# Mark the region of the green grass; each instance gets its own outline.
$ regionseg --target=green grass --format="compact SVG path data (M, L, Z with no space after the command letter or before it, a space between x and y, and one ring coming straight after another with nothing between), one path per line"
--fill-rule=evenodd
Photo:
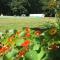
M55 23L56 22L56 18L48 17L43 18L35 17L0 17L0 31L3 31L7 29L21 29L21 28L26 26L35 27L40 27L45 24L48 23Z

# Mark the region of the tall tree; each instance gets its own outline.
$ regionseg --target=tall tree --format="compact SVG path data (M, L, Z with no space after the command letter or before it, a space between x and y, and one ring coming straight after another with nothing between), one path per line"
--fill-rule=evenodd
M0 15L2 12L5 16L6 14L9 15L10 13L10 9L8 5L11 0L3 0L5 1L1 0L0 1Z
M27 8L29 5L28 4L28 0L12 0L11 3L11 5L10 6L13 13L13 14L17 15L26 14L28 12Z
M41 0L12 0L11 5L11 9L13 12L13 13L17 15L18 13L19 15L25 13L23 14L27 14L34 13L32 14L37 13L41 13L42 12L42 8L43 4L42 4Z
M55 16L55 4L54 0L45 0L41 2L43 3L43 5L42 9L44 12L46 16Z

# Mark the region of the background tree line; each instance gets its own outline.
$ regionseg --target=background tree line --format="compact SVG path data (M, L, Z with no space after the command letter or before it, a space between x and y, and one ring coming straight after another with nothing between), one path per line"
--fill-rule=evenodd
M0 0L0 14L7 15L17 15L26 14L27 15L32 14L36 14L43 13L47 16L54 16L57 11L56 10L57 8L60 12L60 8L59 10L60 6L59 4L56 3L59 2L60 2L59 0ZM57 6L57 4L58 5L58 9Z

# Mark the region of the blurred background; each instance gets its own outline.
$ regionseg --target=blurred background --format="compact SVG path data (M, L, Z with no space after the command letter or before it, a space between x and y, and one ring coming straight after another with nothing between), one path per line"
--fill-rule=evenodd
M60 0L0 0L0 15L11 16L21 16L22 14L26 14L24 15L29 16L29 14L45 14L46 17L55 17L58 12L60 15L59 11L60 13Z

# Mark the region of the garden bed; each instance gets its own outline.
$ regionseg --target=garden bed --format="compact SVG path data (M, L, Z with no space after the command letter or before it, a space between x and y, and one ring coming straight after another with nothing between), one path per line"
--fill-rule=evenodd
M17 21L16 19L15 21L13 20L14 22L12 22L12 20L9 20L9 22L7 22L7 20L5 20L5 22L3 22L4 20L3 21L1 20L1 22L0 23L2 23L3 24L3 23L6 23L4 25L1 25L2 28L0 33L0 60L36 60L37 59L37 60L60 60L60 23L59 22L57 23L55 20L53 23L52 20L51 21L49 21L48 20L46 22L44 20L43 21L41 20L41 21L37 21L35 20L35 22L33 20L29 20L29 24L26 24L26 23L28 20L23 21L23 23L21 23L22 22L22 20ZM31 23L33 21L33 23L35 23L38 24L37 26L34 24L35 26L33 26L33 25L31 26L29 24L33 24ZM25 23L26 25L23 26L22 25L19 25L20 22L21 24ZM11 23L13 24L13 26L10 25L9 26L7 24L10 24ZM4 31L2 31L2 29L4 29ZM8 27L11 27L11 28L8 28ZM40 23L39 25L38 23ZM8 26L7 28L6 26ZM19 26L21 26L19 27ZM20 27L22 27L20 28ZM11 28L13 28L11 29ZM41 22L42 22L42 23ZM4 25L5 25L5 26ZM19 26L18 25L19 25ZM3 27L4 26L4 27ZM13 27L14 26L14 27ZM32 27L33 26L33 27Z

